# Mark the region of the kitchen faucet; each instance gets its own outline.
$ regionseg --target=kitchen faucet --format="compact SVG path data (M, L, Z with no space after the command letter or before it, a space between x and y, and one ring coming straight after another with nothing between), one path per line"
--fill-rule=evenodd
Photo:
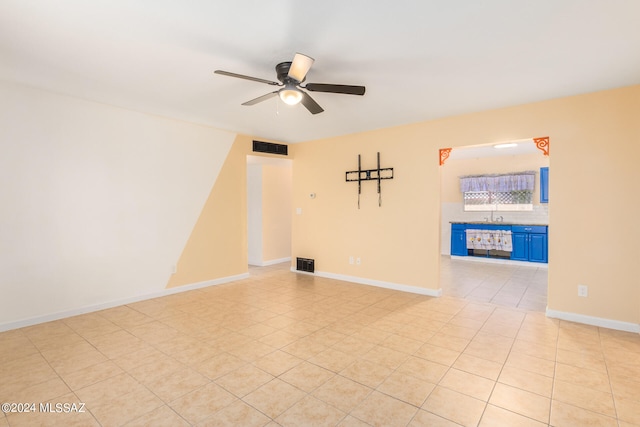
M497 216L494 220L494 211L490 211L490 218L488 217L484 217L484 221L493 223L496 222L503 222L503 216Z

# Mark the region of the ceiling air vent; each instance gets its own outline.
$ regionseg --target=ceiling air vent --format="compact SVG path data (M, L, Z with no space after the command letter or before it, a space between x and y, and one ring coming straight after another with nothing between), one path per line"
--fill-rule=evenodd
M253 151L256 152L275 154L282 155L288 155L288 146L283 144L278 144L266 142L259 141L253 140Z

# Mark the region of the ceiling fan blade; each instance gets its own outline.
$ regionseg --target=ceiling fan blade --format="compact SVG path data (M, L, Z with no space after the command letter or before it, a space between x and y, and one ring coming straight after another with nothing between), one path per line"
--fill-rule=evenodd
M304 86L307 90L312 91L332 93L348 94L357 95L364 95L365 91L365 87L363 86L344 85L332 84L313 83L309 83Z
M288 72L288 76L294 79L299 82L304 81L306 75L314 62L314 59L310 57L300 53L296 53L292 62L290 68Z
M264 83L271 85L281 85L280 83L264 79L253 77L235 73L225 71L221 70L216 70L215 69L214 74L218 74L248 80Z
M271 98L277 95L279 91L273 91L275 92L268 93L266 94L251 100L243 103L242 105L250 106L266 100Z
M301 91L303 95L301 102L308 110L311 114L317 114L323 112L324 110L313 98L306 93Z

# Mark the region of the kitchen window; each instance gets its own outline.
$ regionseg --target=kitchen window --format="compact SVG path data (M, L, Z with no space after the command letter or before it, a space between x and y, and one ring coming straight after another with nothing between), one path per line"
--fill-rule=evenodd
M460 177L461 190L463 194L464 211L533 211L533 193L535 178L535 172L527 171L523 172L504 174L476 175Z

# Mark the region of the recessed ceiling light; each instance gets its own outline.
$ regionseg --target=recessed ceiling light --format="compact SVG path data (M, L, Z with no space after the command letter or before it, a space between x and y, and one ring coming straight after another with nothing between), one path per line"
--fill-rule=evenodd
M504 144L499 144L492 146L497 149L510 148L517 147L518 144L514 143L502 143Z

